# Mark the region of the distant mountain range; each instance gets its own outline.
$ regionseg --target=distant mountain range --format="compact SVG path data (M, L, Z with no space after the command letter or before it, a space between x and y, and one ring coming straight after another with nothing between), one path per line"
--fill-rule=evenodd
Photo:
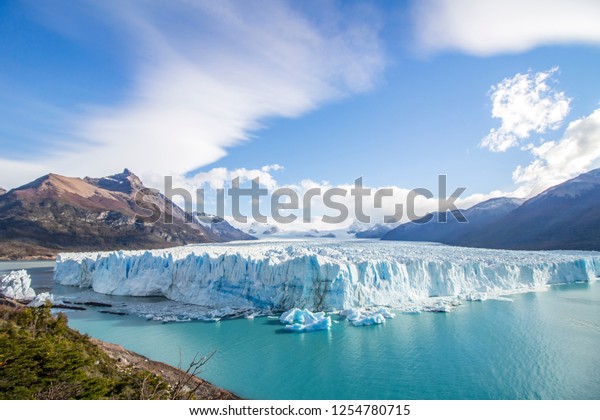
M103 178L72 178L54 174L50 174L0 195L0 258L49 258L59 252L68 251L160 248L195 243L228 241L234 239L253 239L253 237L234 228L225 221L213 218L207 223L202 223L193 215L188 214L159 192L145 187L137 176L126 169L123 173ZM144 199L136 201L137 192L143 192Z
M436 212L414 221L400 225L381 237L385 240L421 241L449 243L457 241L461 238L475 232L492 221L502 217L519 207L526 200L502 197L488 200L461 211L468 222L461 223L453 212L447 212L445 222L440 222L440 213Z
M201 224L219 238L219 242L235 241L240 240L253 240L257 238L241 230L234 227L224 219L217 216L204 213L194 213L194 217L196 222Z
M358 231L354 233L356 238L365 239L369 239L380 238L382 237L393 229L394 227L383 224L376 224L372 226L363 230Z
M545 250L557 249L600 250L600 169L596 169L551 188L524 202L510 198L499 198L486 201L463 211L469 223L460 223L449 213L446 223L438 223L438 214L434 214L433 220L427 223L410 222L399 226L382 237L383 240L431 241L454 245L500 249Z
M299 237L378 238L390 240L438 242L453 245L505 249L561 249L600 250L600 168L555 186L528 200L503 197L488 200L462 211L469 223L460 223L452 213L447 213L447 223L439 223L439 213L433 213L431 222L423 223L426 218L394 227L382 224L368 225L355 222L346 230L333 231L283 232L273 225L253 223L247 233L234 227L222 218L204 213L188 214L159 192L145 187L139 178L128 170L112 176L100 178L73 178L51 174L9 191L0 188L0 259L25 258L52 258L59 252L72 251L93 251L123 249L150 249L197 243L256 239L251 233L263 236ZM144 192L144 202L136 201L137 192Z

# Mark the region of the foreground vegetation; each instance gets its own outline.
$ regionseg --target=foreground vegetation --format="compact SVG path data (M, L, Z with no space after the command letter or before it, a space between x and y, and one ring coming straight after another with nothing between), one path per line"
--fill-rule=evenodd
M100 342L69 328L65 314L52 315L50 306L39 308L30 308L4 299L0 303L0 399L143 399L236 398L232 395L194 376L209 358L195 358L186 371L179 370L164 364L150 361L121 347Z

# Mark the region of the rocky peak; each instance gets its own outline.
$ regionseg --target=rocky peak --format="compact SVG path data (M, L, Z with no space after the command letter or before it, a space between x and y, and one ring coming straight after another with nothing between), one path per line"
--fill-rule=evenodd
M122 173L100 178L85 178L85 181L96 186L110 191L131 194L135 191L145 188L140 178L128 169L126 167Z
M2 188L0 188L0 195L2 195L6 193L8 191Z

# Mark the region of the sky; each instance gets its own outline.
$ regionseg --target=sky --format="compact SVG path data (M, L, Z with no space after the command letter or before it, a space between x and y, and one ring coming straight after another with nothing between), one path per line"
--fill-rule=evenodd
M174 185L190 189L226 187L236 175L246 182L258 175L266 188L289 187L301 193L309 188L347 187L361 176L366 187L392 188L399 197L414 188L429 188L437 196L438 175L447 175L448 189L467 188L458 201L462 208L494 196L530 197L549 187L600 166L600 2L593 0L536 0L310 1L103 0L0 1L0 188L14 188L50 172L75 177L110 175L129 167L148 185L163 190L165 176L173 176ZM434 200L420 200L421 211L434 210Z

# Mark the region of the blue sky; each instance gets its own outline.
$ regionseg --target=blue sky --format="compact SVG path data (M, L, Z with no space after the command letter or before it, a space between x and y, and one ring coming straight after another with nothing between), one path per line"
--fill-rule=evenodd
M49 0L0 2L0 187L14 187L49 172L81 177L108 175L128 167L153 186L161 187L163 175L173 175L181 185L197 185L201 180L217 184L233 174L263 174L269 186L292 185L302 189L302 181L326 185L345 185L360 176L372 187L435 188L438 174L447 174L451 186L467 186L468 204L490 196L509 194L525 196L600 165L600 95L600 3L584 1L489 1L459 0L347 2L302 1L156 1L107 2ZM492 129L497 130L494 142L484 143ZM493 91L505 100L494 105Z

